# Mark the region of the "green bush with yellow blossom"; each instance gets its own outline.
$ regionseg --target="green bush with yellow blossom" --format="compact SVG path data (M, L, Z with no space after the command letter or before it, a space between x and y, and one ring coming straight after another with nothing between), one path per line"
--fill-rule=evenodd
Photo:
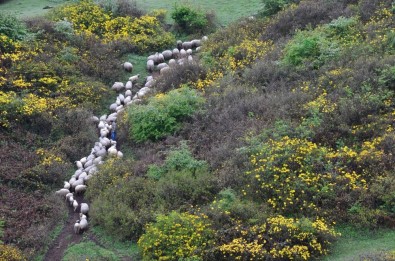
M175 40L174 36L170 33L165 31L161 25L161 18L162 14L158 12L141 16L142 17L118 16L114 17L110 10L105 9L91 0L82 0L77 2L66 5L59 8L55 11L52 18L56 21L66 20L72 23L75 34L82 34L96 37L107 43L118 41L126 41L135 46L140 53L144 53L148 51L162 49L173 44Z
M142 235L138 241L139 246L142 250L143 256L143 260L179 260L183 258L191 258L194 260L200 260L204 253L205 249L209 248L212 243L214 231L210 229L210 225L206 215L197 215L186 213L179 213L174 211L167 215L160 215L156 218L156 222L147 225L146 232Z

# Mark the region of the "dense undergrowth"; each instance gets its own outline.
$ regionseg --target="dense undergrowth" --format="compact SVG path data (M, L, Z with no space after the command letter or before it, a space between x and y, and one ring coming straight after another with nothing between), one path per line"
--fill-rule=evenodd
M178 68L158 78L155 95L140 105L133 105L119 120L119 141L129 153L121 160L109 159L90 182L86 197L92 202L90 215L93 223L121 240L132 240L138 243L144 259L198 260L308 260L328 254L332 242L342 235L335 230L335 224L347 224L359 228L376 229L395 226L394 122L395 118L395 57L394 2L382 0L304 0L300 1L267 1L271 6L257 18L244 19L216 31L204 44L197 63ZM28 29L6 16L14 31L2 31L0 84L1 160L1 190L20 196L36 218L13 217L12 204L19 196L2 198L8 207L0 209L0 218L5 220L5 244L15 243L26 254L40 247L29 240L30 232L22 233L34 220L53 215L56 204L43 204L55 199L37 192L52 191L70 172L72 162L88 152L95 139L95 129L87 119L91 112L97 113L108 95L107 84L121 77L118 58L128 52L156 51L171 45L174 38L163 31L158 13L134 16L116 16L88 0L79 5L72 4L52 12L51 19L34 19L27 22ZM21 225L20 229L10 229L11 221ZM389 258L393 253L387 252L379 255ZM136 33L135 25L146 28Z

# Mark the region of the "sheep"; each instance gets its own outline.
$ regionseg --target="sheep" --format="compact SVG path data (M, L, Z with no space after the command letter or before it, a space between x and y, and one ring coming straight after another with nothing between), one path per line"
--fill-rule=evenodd
M93 160L90 160L88 161L84 164L85 169L86 168L92 165L93 164Z
M64 187L62 188L66 189L70 189L71 186L69 182L65 181L64 182Z
M117 97L116 102L117 106L121 105L121 99L120 101L119 97Z
M116 156L117 154L117 148L116 150L115 146L111 146L108 150L108 154L111 156Z
M192 43L192 48L200 47L201 45L201 40L197 39L195 39L191 41Z
M115 111L117 106L117 104L116 103L112 103L109 108L111 111Z
M72 187L74 190L76 186L79 185L84 185L84 180L83 179L79 179L75 181L72 183Z
M172 52L173 54L173 58L175 58L175 59L179 57L180 53L180 50L176 48L174 48Z
M151 60L155 62L157 59L158 53L154 53L156 54L153 54L147 57L147 61Z
M165 60L168 60L172 58L173 54L174 53L170 50L166 50L162 52L162 54Z
M86 164L85 163L87 159L88 158L84 157L80 159L80 161L82 164Z
M176 45L178 50L181 50L182 48L182 44L183 44L181 40L177 40Z
M180 57L183 58L187 57L187 52L183 49L181 49L180 52Z
M94 175L90 174L88 175L84 178L84 182L88 182L92 177Z
M93 123L95 123L99 122L99 118L96 116L91 116L90 119Z
M81 213L86 215L89 211L89 205L86 203L81 203L80 211Z
M79 223L79 228L78 233L85 231L88 227L88 222L86 218L82 218Z
M72 205L74 209L74 211L76 211L79 205L77 201L75 199L72 204Z
M157 57L158 57L156 63L159 63L157 64L162 63L165 61L164 55L161 53L159 53Z
M160 68L160 73L161 75L165 73L165 72L170 70L170 67L165 67L161 69Z
M88 176L90 173L90 175L95 174L98 170L96 166L93 166L88 172ZM97 164L99 164L99 162L101 162L101 160L99 161L98 162Z
M117 112L113 112L115 113L110 114L106 120L108 124L109 123L112 121L116 121L117 117Z
M153 76L151 75L150 75L146 77L145 82L152 81L153 80Z
M192 49L188 49L187 51L186 49L187 55L192 55L193 52Z
M193 59L192 55L189 55L188 58L188 62L192 62L193 60Z
M195 52L200 52L202 47L200 46L195 49L197 51Z
M75 162L78 169L81 169L83 166L81 162L79 161L77 161Z
M121 82L115 82L111 88L116 91L120 91L125 87L123 83Z
M127 90L131 90L133 86L133 82L129 80L129 82L128 80L125 86L126 91Z
M125 71L130 72L132 72L133 68L133 67L132 63L128 62L125 62L123 65L123 69L124 67Z
M142 89L145 88L149 88L153 86L155 82L154 80L150 80L152 81L147 81ZM138 93L140 92L137 92L137 95L140 95L142 95Z
M127 97L129 96L132 96L132 91L131 90L127 90L125 93L125 97L126 95L125 99Z
M73 176L69 181L70 184L72 185L76 180L75 176L74 178Z
M176 60L174 59L170 59L169 62L169 66L173 66L177 64Z
M203 36L201 40L203 41L207 41L208 39L208 37L207 36Z
M124 101L125 105L129 105L128 104L131 100L131 96L127 96Z
M163 68L167 67L169 66L165 63L161 63L157 65L157 67L159 71Z
M101 121L105 121L107 117L107 115L106 114L102 115L99 119Z
M110 132L106 129L104 128L100 130L100 137L106 137L109 133Z
M147 67L146 67L148 72L152 73L154 69L154 61L152 60L148 60L147 63Z
M185 50L193 48L192 47L192 42L189 42L187 41L182 43L182 48Z
M69 189L67 189L63 188L55 192L55 194L59 195L64 197L65 196L69 193L70 193Z
M87 216L82 213L79 214L80 218L81 219L87 219Z
M122 94L119 94L118 96L121 102L122 104L123 102L125 98L126 97Z
M65 199L66 197L66 202L69 201L70 196L71 197L73 197L73 193L69 192L71 193L66 194Z
M96 157L95 155L91 154L87 157L87 161L92 160ZM86 163L85 162L85 164L86 164Z
M120 105L116 108L116 111L118 112L122 111L124 106L122 104Z
M105 126L105 122L104 121L100 121L97 127L100 129L104 128Z
M95 154L100 157L105 157L107 153L107 152L105 148L103 148ZM105 136L107 136L106 134Z
M150 88L148 87L144 87L140 89L137 94L137 97L142 97L146 95L150 90Z
M78 219L74 225L74 232L75 234L79 234L80 232L80 226L79 221Z
M123 156L123 153L120 151L117 152L117 157L120 158L124 157Z
M137 82L140 76L140 74L136 74L138 75L131 76L129 79L129 81L131 81L133 83Z
M74 201L74 197L72 196L71 195L68 199L68 202L71 207Z
M83 172L78 178L78 180L83 179L87 176L87 172ZM76 187L81 186L82 185L77 185L75 188L76 191Z
M85 185L78 185L75 187L75 191L76 195L80 194L86 191L87 186ZM86 177L85 175L84 179Z

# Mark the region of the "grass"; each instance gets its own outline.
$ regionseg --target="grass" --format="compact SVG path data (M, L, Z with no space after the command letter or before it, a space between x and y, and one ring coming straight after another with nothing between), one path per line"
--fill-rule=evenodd
M67 0L7 0L0 5L0 12L4 12L9 14L13 14L23 19L29 17L40 16L45 14L51 9L42 9L47 6L54 7L61 4Z
M377 231L363 230L357 230L351 227L342 227L337 230L343 235L334 244L331 250L332 254L322 259L322 261L346 261L363 260L363 257L371 257L375 255L384 255L382 254L395 251L395 230L381 229ZM375 259L367 259L371 261Z
M214 11L220 24L225 26L239 18L255 14L263 8L262 0L251 0L247 1L233 0L204 0L196 1L174 0L163 0L159 1L155 0L136 0L139 7L147 11L155 9L168 9L168 17L176 4L180 5L185 4L195 7L205 12ZM166 21L170 22L169 17Z
M168 13L167 22L171 23L170 14L176 4L187 4L204 11L214 11L218 18L218 22L222 25L226 25L242 17L248 16L258 12L258 10L262 9L262 0L256 0L244 1L244 3L239 0L204 0L196 1L174 0L136 0L139 7L147 11L150 11L156 9L168 9ZM68 1L66 0L6 0L4 3L0 4L0 11L2 11L13 14L21 18L31 17L43 15L51 9L43 9L44 7L49 6L54 7Z
M102 260L117 261L121 259L113 252L109 250L103 248L97 245L93 242L80 242L82 243L72 245L68 247L62 259L64 261L74 261L97 260Z

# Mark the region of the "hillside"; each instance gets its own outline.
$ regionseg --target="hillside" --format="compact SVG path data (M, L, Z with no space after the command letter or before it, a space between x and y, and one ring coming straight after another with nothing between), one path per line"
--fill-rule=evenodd
M46 17L29 18L23 22L12 16L0 14L0 77L0 240L0 260L41 260L59 234L72 243L64 253L63 260L268 260L395 260L394 228L395 224L395 26L395 2L388 0L264 0L256 16L234 20L225 27L215 28L213 16L187 5L177 10L189 12L190 23L168 26L169 13L159 10L146 13L127 1L112 1L119 6L111 11L105 5L85 0L72 2L51 10ZM178 62L165 72L153 71L154 80L148 95L118 112L116 148L123 152L123 157L107 156L87 183L84 201L89 202L89 229L81 235L66 236L63 231L75 217L62 198L53 194L76 172L75 162L88 155L98 140L97 123L92 122L92 117L111 113L109 107L120 93L110 89L114 82L127 82L131 75L141 74L129 91L136 96L146 83L146 57L153 53L175 48L177 37L190 40L204 36L208 36L198 51L194 48L191 62ZM134 64L133 73L123 71L122 64L127 60Z

